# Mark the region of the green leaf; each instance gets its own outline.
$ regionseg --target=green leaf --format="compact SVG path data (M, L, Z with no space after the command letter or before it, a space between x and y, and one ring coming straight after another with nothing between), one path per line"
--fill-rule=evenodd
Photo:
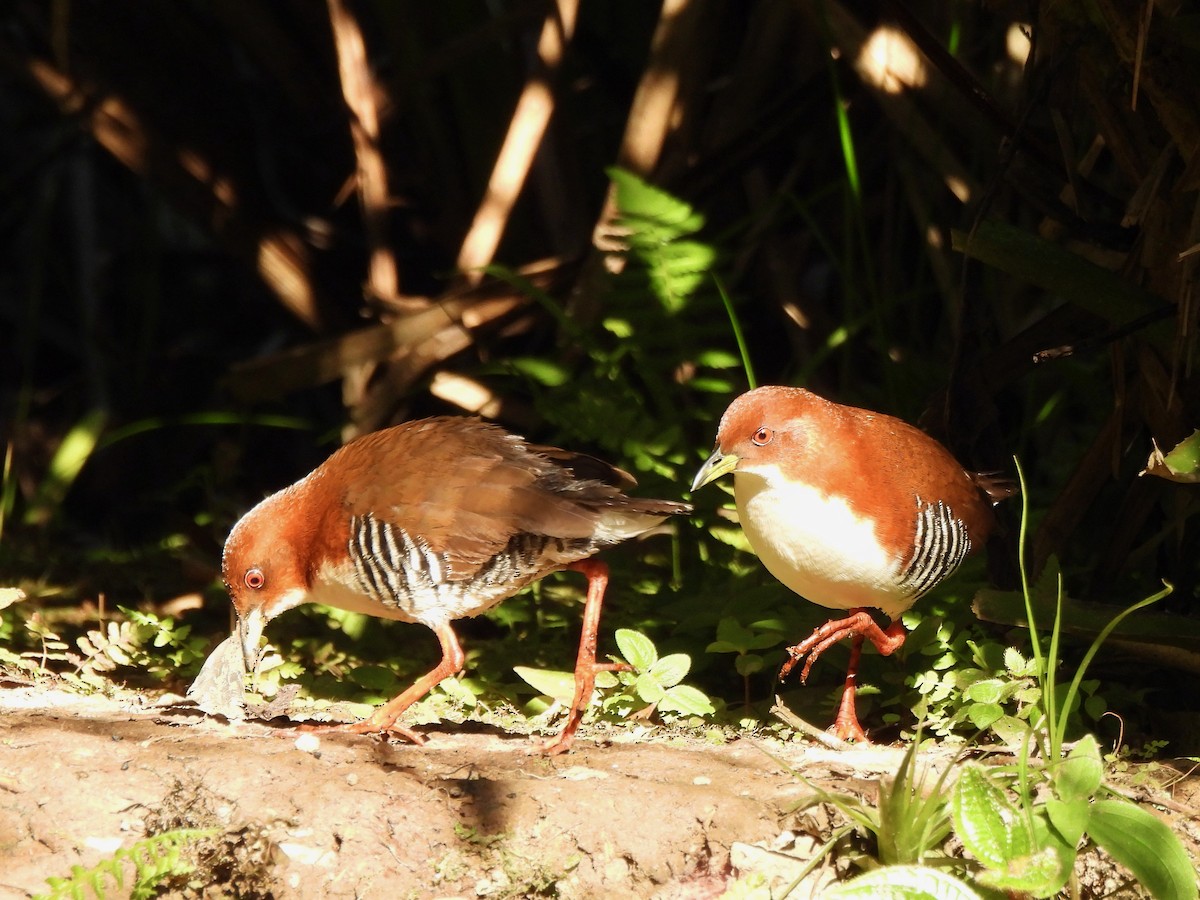
M467 708L474 708L477 703L477 696L460 678L453 677L444 679L437 688L462 707ZM573 695L565 703L573 699Z
M651 666L649 673L665 688L670 688L680 683L690 670L691 661L689 655L682 653L675 653L661 658Z
M64 437L52 458L47 472L25 514L25 523L31 525L44 525L54 516L83 467L93 452L107 421L107 414L100 408L85 415Z
M980 895L965 883L940 870L922 866L898 865L879 868L826 890L821 896L827 900L980 900Z
M1045 809L1050 822L1063 839L1064 843L1075 848L1087 829L1091 808L1090 799L1075 799L1067 802L1050 796L1045 802Z
M720 619L717 626L717 636L718 642L724 642L735 648L740 648L754 636L752 630L743 626L735 617L727 616Z
M989 704L997 704L1002 698L1006 684L999 679L994 678L977 681L968 686L963 696L968 700L976 703Z
M997 703L974 703L967 707L967 716L974 727L981 730L990 727L1004 716L1003 708Z
M660 224L663 238L668 240L677 236L697 232L704 224L704 216L693 209L690 205L668 193L649 184L634 173L615 167L611 167L605 170L615 188L617 206L622 213L631 217L648 219Z
M963 768L955 785L952 798L952 813L956 832L967 850L988 868L1001 870L1012 860L1030 855L1033 839L1020 810L1014 806L1002 788L998 785L978 766L968 765Z
M1060 851L1054 846L1047 846L1035 853L1018 857L1008 860L1003 868L987 870L979 875L979 883L1011 893L1031 894L1037 897L1048 897L1058 892L1060 886L1059 881L1062 869Z
M1031 674L1027 670L1029 661L1016 649L1011 647L1005 649L1003 654L1004 666L1011 674L1019 676L1025 676Z
M515 357L508 360L507 365L517 372L546 387L558 387L566 383L571 377L566 368L553 361L531 357Z
M349 677L354 683L369 690L381 692L385 692L396 687L398 679L393 672L383 667L375 665L362 665L350 670Z
M654 676L648 673L640 674L635 684L635 688L638 695L641 699L648 703L656 703L660 701L666 693L665 689Z
M710 698L698 689L685 685L677 685L667 690L659 704L659 710L664 711L672 711L687 715L710 715L716 712Z
M568 704L573 700L575 687L573 673L560 671L539 669L521 666L517 666L512 669L519 677L536 690L562 704Z
M724 349L708 349L700 352L696 357L696 364L711 368L738 368L742 362L737 355Z
M1053 780L1055 791L1059 798L1066 801L1090 799L1100 787L1103 776L1104 767L1098 743L1094 735L1088 734L1078 742L1053 773Z
M1010 746L1015 746L1021 743L1028 728L1027 724L1015 716L1007 715L991 724L992 732L1003 742Z
M1169 480L1184 483L1193 483L1200 482L1200 429L1196 429L1190 436L1179 443L1169 452L1164 454L1155 441L1146 468L1140 474L1149 474Z
M735 660L735 669L739 675L745 677L762 670L765 664L763 657L757 654L748 653L738 656Z
M1087 833L1098 845L1129 870L1156 900L1194 900L1197 896L1196 876L1184 846L1168 825L1146 810L1126 800L1106 799L1093 802Z
M1043 850L1053 847L1054 853L1053 857L1057 862L1057 873L1052 875L1048 871L1043 873L1045 879L1039 891L1031 892L1043 897L1050 897L1058 894L1067 883L1073 872L1077 855L1078 842L1070 842L1052 825L1044 807L1035 807L1032 817L1034 836L1034 846Z
M631 629L622 628L615 631L615 639L623 659L631 665L639 672L648 672L658 659L657 651L652 641L645 635Z
M707 645L705 652L712 653L738 653L742 649L727 641L717 640Z

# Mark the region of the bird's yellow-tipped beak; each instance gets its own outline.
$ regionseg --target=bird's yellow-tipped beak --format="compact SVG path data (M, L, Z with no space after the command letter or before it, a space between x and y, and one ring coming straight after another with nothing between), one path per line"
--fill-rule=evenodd
M723 454L718 447L698 471L693 481L691 488L693 492L708 483L726 474L735 470L739 462L739 457L734 454Z
M239 616L238 629L246 670L252 674L256 671L259 654L259 647L266 621L261 608L253 608Z

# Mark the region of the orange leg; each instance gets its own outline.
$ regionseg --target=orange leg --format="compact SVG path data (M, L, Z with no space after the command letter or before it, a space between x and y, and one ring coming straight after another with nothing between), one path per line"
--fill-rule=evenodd
M441 681L458 673L463 669L465 657L454 632L448 623L434 629L442 648L442 658L438 665L402 693L374 711L370 717L359 722L320 727L308 730L329 732L336 731L361 734L378 733L389 733L402 736L419 745L425 742L424 736L396 723L400 716L412 705L426 695Z
M591 558L569 564L568 568L586 575L588 582L581 635L574 675L574 693L566 723L555 741L540 749L548 755L555 755L565 752L571 747L576 732L588 707L594 690L596 672L625 667L596 662L596 651L602 603L608 581L609 570L605 563Z
M899 620L891 623L887 629L881 629L864 608L852 609L846 618L829 622L818 628L802 643L786 649L790 657L780 670L779 678L784 679L801 659L807 658L801 672L801 683L806 682L813 664L825 650L846 637L853 637L845 685L834 723L830 730L840 739L866 743L867 738L858 720L855 707L856 677L864 640L869 638L881 655L890 655L903 645L907 633Z

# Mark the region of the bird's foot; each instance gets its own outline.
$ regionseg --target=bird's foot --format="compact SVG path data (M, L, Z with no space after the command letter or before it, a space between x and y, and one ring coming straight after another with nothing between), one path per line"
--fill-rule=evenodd
M419 746L424 745L427 739L423 735L395 722L385 723L369 718L357 722L320 725L306 724L299 725L299 730L307 733L322 734L346 733L353 734L376 734L399 737Z
M835 719L828 731L840 740L857 744L870 744L869 740L857 717L855 699L856 689L853 675L849 675L847 680Z
M782 681L800 661L805 660L800 676L801 682L805 684L815 661L829 648L847 637L862 636L870 640L882 655L889 655L903 644L905 633L902 623L895 621L886 629L881 629L871 616L863 609L855 609L845 618L828 622L814 630L810 636L799 644L786 648L789 658L780 669L779 677Z

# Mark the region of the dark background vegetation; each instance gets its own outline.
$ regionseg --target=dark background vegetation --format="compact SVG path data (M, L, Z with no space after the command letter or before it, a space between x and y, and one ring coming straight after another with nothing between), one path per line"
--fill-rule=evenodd
M216 567L228 526L257 499L305 474L345 437L424 414L481 412L534 439L592 451L636 472L644 495L683 497L729 399L748 385L716 276L733 302L759 382L803 384L830 397L919 421L973 468L1010 471L1016 454L1029 481L1031 564L1061 559L1070 593L1086 603L1128 604L1172 581L1156 643L1192 627L1199 570L1194 486L1138 475L1155 440L1170 448L1200 422L1194 361L1200 158L1200 19L1193 3L721 2L314 2L15 0L0 18L0 450L6 450L0 580L26 590L20 616L87 622L118 605L166 610L219 640L228 617ZM822 615L789 595L740 550L712 489L675 539L660 536L610 554L617 573L605 626L632 625L693 656L700 683L732 704L743 697L730 657L703 652L723 616L798 640ZM702 214L717 263L693 295L666 303L624 262L606 167L616 164L686 201ZM463 627L480 673L504 682L513 663L567 666L578 607L557 604L558 583ZM871 79L862 60L881 26L918 47L923 83L892 91ZM494 248L463 252L500 157L521 186ZM361 656L419 672L436 650L422 630L381 624ZM1116 672L1174 683L1195 666L1186 641L1170 663L1120 653ZM536 152L522 153L512 135L531 120L521 94L553 104ZM1012 503L989 571L1013 585L1017 507ZM274 628L320 640L329 623L299 614ZM768 698L779 651L750 683L755 702ZM82 442L78 474L53 462L70 436ZM982 565L965 574L962 617ZM818 676L836 686L836 657Z

